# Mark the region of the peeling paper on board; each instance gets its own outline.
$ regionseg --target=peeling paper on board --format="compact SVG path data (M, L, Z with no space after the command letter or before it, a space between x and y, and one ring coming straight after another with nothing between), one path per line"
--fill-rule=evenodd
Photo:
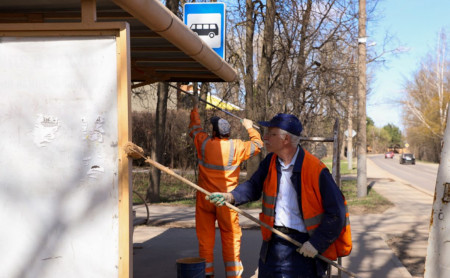
M56 138L56 134L59 128L59 121L57 117L52 116L48 115L38 114L35 123L33 131L33 142L39 147L46 147L50 143Z
M105 122L104 117L100 116L99 115L93 124L93 128L91 129L89 128L89 124L87 119L82 117L81 122L82 122L81 126L83 135L83 139L87 139L91 141L95 141L101 143L103 143L104 139L103 140L103 135L105 131L103 127L104 123Z

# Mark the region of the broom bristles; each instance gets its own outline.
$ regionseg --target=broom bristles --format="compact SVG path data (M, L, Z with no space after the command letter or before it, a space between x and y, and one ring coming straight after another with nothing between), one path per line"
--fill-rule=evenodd
M138 146L131 142L127 142L124 146L123 148L126 154L134 159L144 158L144 152L142 148Z

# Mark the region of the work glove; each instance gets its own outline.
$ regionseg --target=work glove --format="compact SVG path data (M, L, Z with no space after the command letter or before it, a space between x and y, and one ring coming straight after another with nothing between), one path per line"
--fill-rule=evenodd
M234 199L232 194L230 193L226 193L214 192L204 198L207 200L208 200L215 205L219 207L225 205L225 202L232 203L234 202Z
M253 126L253 121L248 119L242 119L241 122L243 126L247 129L252 128Z
M306 243L303 243L302 247L298 248L297 251L298 252L304 256L307 257L314 258L318 253L317 249L308 241L304 242Z

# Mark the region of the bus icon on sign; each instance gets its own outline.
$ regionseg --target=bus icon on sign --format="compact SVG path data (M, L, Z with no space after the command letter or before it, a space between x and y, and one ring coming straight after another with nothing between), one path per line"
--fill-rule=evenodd
M205 45L211 47L223 60L225 57L225 42L226 26L225 24L226 20L225 3L215 3L184 3L184 16L183 20L187 27L188 28L199 36Z
M194 32L198 34L200 36L210 36L208 37L213 38L218 35L219 35L219 29L217 24L213 23L193 23L195 24L191 24L190 29Z

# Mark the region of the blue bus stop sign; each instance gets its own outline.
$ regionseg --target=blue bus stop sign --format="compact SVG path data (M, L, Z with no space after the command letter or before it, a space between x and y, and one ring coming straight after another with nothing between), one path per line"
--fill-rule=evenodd
M225 37L226 29L225 27L226 17L225 11L226 7L224 3L218 3L186 3L184 6L184 22L193 32L197 33L202 40L215 51L221 58L225 59Z

